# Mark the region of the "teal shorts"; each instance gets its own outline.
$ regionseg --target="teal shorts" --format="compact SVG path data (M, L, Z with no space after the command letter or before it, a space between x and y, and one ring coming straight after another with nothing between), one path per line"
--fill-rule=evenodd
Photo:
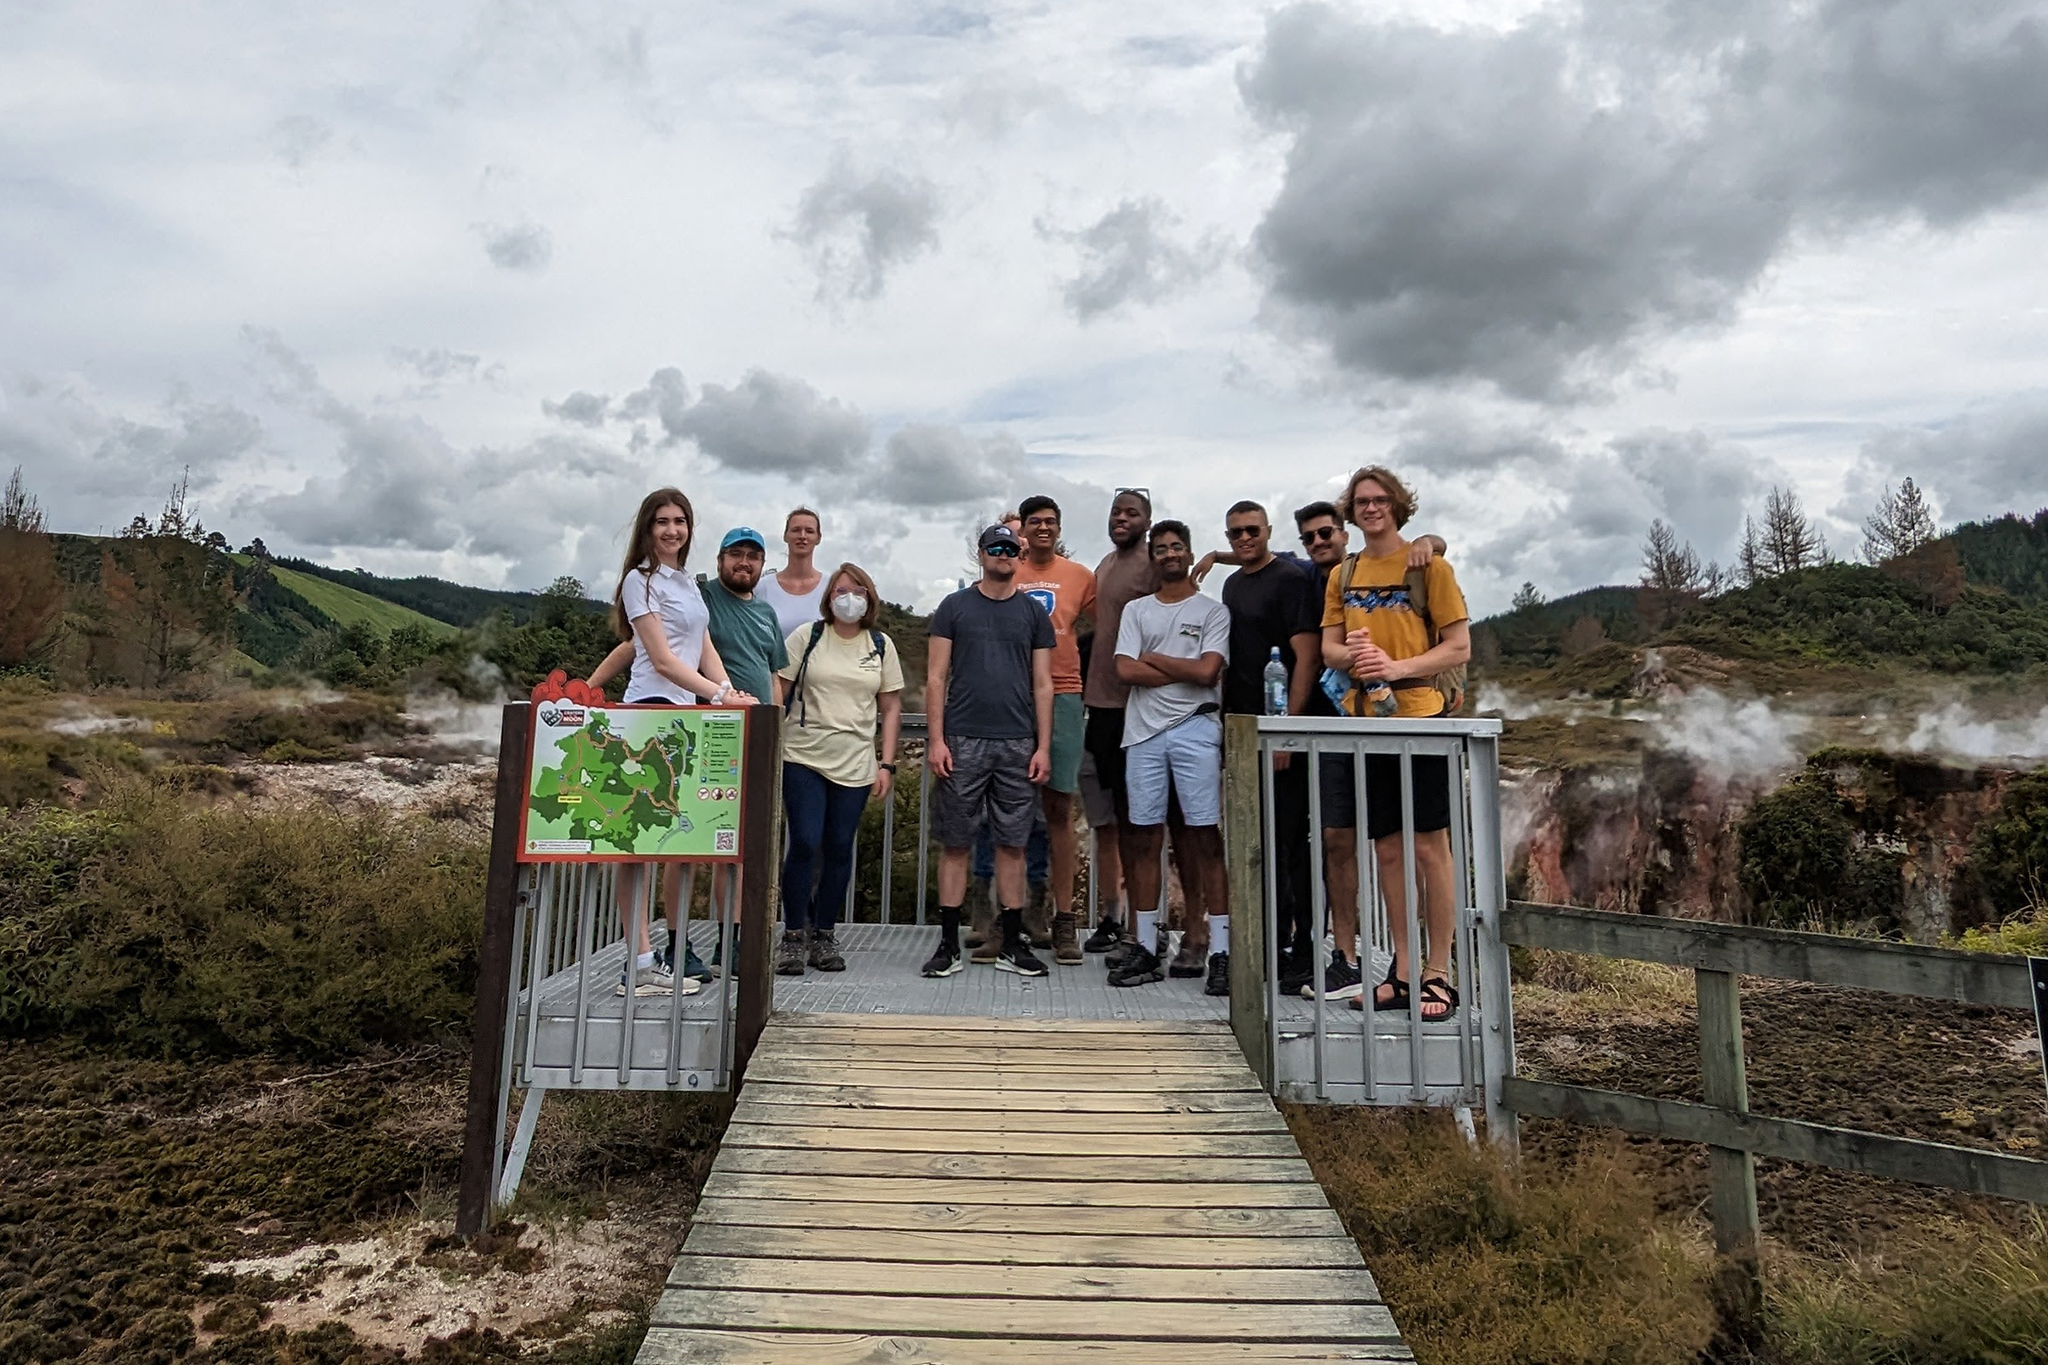
M1077 790L1084 747L1085 713L1082 697L1078 694L1059 694L1054 697L1050 754L1050 774L1047 785L1053 791L1070 794Z

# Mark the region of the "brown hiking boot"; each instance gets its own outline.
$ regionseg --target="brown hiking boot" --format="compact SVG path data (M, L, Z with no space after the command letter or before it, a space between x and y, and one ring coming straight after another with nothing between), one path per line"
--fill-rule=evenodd
M966 907L969 913L969 926L964 937L964 946L970 949L988 948L989 956L985 958L977 954L974 961L993 961L997 938L992 890L989 881L975 877L970 882L967 895Z
M1053 916L1049 887L1044 884L1035 884L1030 887L1029 902L1024 911L1024 928L1032 947L1047 948L1053 946L1052 926Z
M1052 947L1055 962L1064 965L1077 965L1085 960L1078 937L1076 916L1070 912L1055 915L1052 926Z

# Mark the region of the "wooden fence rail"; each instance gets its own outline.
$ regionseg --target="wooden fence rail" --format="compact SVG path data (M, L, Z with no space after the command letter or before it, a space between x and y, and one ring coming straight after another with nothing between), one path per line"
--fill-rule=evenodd
M1514 902L1501 915L1500 937L1505 943L1693 968L1699 1008L1702 1104L1508 1076L1501 1085L1504 1109L1709 1146L1711 1202L1717 1247L1735 1266L1728 1283L1738 1312L1754 1311L1760 1294L1755 1265L1759 1233L1753 1157L1763 1155L2048 1205L2048 1161L1749 1113L1738 987L1741 974L2024 1010L2033 1008L2033 985L2024 959L1830 935Z

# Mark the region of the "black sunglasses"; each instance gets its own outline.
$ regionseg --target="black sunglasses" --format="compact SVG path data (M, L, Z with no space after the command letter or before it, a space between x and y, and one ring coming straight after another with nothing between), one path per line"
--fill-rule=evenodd
M1301 533L1300 540L1305 545L1327 541L1336 538L1341 532L1341 528L1335 527L1320 527L1313 531Z
M1226 537L1232 540L1255 538L1266 528L1255 526L1241 526L1226 529Z
M1019 548L1013 545L999 543L984 547L983 552L993 557L1012 558L1019 558Z

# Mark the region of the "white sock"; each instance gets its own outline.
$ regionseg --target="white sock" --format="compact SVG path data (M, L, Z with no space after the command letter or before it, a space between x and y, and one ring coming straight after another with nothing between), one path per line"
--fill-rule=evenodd
M637 954L635 967L643 969L651 967L655 960L655 955L651 950Z
M1210 949L1212 953L1225 952L1229 951L1229 917L1225 915L1211 915L1207 917L1210 936Z
M1135 942L1149 952L1153 950L1158 916L1156 911L1136 911L1134 932Z

